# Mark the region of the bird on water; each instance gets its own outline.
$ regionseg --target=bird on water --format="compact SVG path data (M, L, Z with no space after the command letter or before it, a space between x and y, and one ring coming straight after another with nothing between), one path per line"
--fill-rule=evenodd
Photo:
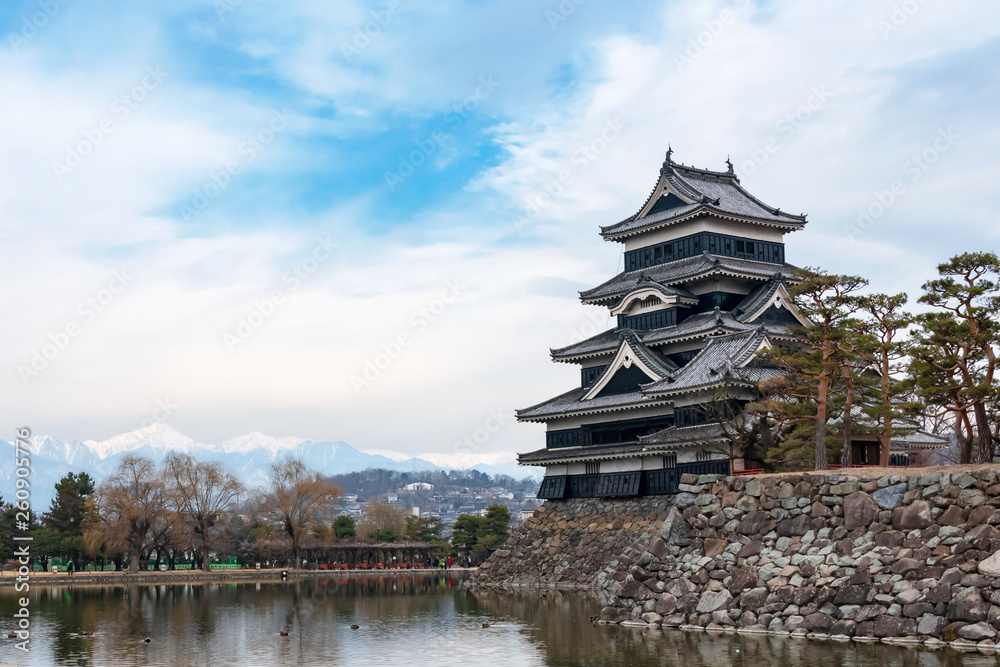
M353 624L350 626L352 630L356 630L360 628L360 626L356 624Z

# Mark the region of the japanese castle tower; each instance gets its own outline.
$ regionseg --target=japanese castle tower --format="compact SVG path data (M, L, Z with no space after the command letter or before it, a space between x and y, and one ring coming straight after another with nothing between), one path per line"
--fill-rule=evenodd
M807 219L765 204L743 189L730 161L726 172L712 171L676 164L669 149L652 192L636 215L601 229L601 237L624 245L624 272L581 294L581 302L607 307L618 325L582 342L551 351L553 361L581 366L581 385L559 396L517 412L518 421L546 423L546 448L518 456L522 464L546 467L539 498L608 497L676 493L681 473L727 473L742 466L741 453L732 451L727 425L748 401L757 398L757 382L776 376L780 371L758 360L758 353L785 336L788 324L807 324L788 296L787 282L794 267L785 263L784 234L804 228Z

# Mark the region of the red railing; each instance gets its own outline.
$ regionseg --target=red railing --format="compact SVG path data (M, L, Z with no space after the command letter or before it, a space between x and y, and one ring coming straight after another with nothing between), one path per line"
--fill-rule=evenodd
M763 468L753 468L737 471L733 471L732 474L734 476L742 476L747 475L760 474L764 473Z
M881 467L876 464L858 463L850 465L853 468L876 467ZM838 470L843 468L842 464L830 464L830 469ZM886 467L895 468L905 468L910 466L903 465L899 465L891 464Z

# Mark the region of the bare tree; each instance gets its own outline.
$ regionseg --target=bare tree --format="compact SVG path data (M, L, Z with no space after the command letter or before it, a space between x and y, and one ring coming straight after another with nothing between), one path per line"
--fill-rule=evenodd
M142 555L151 542L151 531L167 508L167 500L162 481L154 463L147 458L130 455L123 458L116 473L104 481L94 493L88 509L95 515L88 522L90 538L84 537L89 547L126 551L130 558L129 572L137 572Z
M212 462L198 462L191 455L171 453L164 461L164 479L167 496L172 507L192 533L193 547L200 550L203 570L210 571L209 551L214 527L226 519L226 512L231 510L243 490L243 486L235 476L224 469L220 464Z
M394 541L403 535L406 528L406 518L410 513L403 507L392 505L378 498L369 501L366 507L365 514L358 529L360 538L377 542L386 541Z
M289 458L271 465L271 487L264 492L260 505L271 519L281 524L291 543L295 568L301 564L300 549L302 540L314 526L324 524L328 513L332 519L332 504L340 492L338 487L327 481L319 473L308 470L302 459Z

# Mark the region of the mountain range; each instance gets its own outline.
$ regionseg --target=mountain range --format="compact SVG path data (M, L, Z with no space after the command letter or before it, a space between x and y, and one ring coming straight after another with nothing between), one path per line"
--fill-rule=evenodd
M289 456L301 457L309 468L328 476L374 468L382 468L404 472L473 469L492 475L503 474L519 479L526 477L541 478L541 470L517 466L515 452L473 453L426 453L414 457L390 450L359 450L344 442L320 442L293 437L274 437L255 432L212 444L195 441L168 425L159 423L101 441L61 441L49 435L32 436L31 505L38 511L46 511L54 494L54 484L68 472L86 472L99 482L114 472L125 455L132 454L147 457L159 463L171 452L189 453L198 460L220 462L249 486L260 486L268 482L268 469L276 460ZM13 451L0 457L0 491L5 502L13 499L15 470Z

